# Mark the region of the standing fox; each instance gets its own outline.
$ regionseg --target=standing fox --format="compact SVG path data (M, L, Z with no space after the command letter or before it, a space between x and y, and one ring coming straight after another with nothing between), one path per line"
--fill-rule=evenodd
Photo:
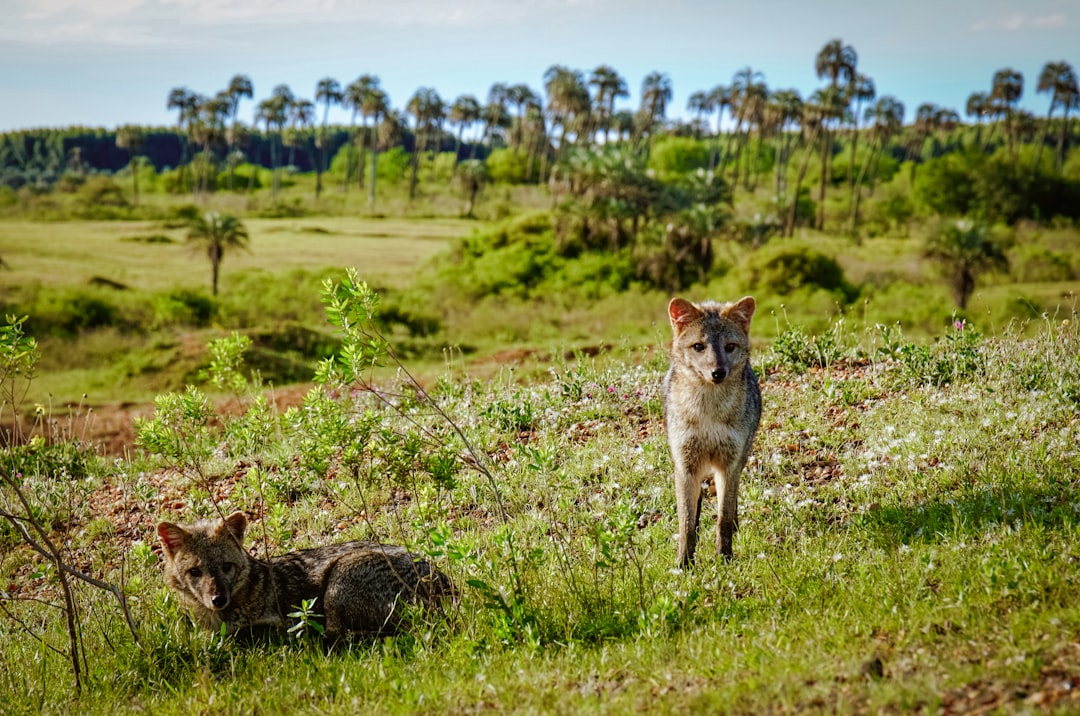
M712 474L719 501L716 548L726 561L732 558L732 539L737 526L737 497L739 476L746 463L761 415L761 395L757 379L749 361L749 328L756 306L755 299L749 296L731 304L708 302L694 304L681 298L672 298L668 311L674 335L671 351L671 364L663 383L664 419L675 470L674 475L679 532L678 563L683 569L693 564L699 524L703 481Z
M262 562L251 557L242 546L248 522L245 515L238 511L221 520L211 520L183 526L161 521L156 528L164 549L166 581L204 627L216 629L224 623L230 633L255 634L292 625L286 614L300 607L303 600L317 599L314 610L324 616L325 638L330 642L350 633L377 635L394 633L401 622L402 602L432 608L442 596L453 595L453 586L445 575L402 547L366 541L347 542L287 553Z

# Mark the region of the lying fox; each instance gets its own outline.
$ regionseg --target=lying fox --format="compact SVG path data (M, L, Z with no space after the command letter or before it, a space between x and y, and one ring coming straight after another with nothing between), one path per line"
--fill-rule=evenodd
M287 553L262 561L252 558L242 545L248 523L245 514L237 511L225 518L181 526L170 522L160 522L156 528L164 550L166 583L191 610L198 624L214 630L225 624L228 632L254 635L289 627L297 621L286 616L300 607L302 601L316 599L313 610L321 616L328 642L348 635L392 635L400 627L404 603L427 608L436 606L441 597L453 595L454 589L449 579L430 564L401 547L366 541L351 541Z
M755 298L749 296L730 304L707 302L694 304L681 298L672 298L668 310L674 336L671 351L670 368L663 381L664 420L675 469L674 477L678 520L678 565L684 568L692 565L697 544L703 481L712 476L719 500L716 542L716 551L726 560L731 560L733 535L737 527L737 498L739 477L746 463L760 419L762 407L759 385L749 360L750 351L749 328L756 306Z

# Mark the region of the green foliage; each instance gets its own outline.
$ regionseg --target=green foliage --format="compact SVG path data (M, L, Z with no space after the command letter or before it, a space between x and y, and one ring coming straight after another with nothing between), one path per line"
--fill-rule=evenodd
M982 335L979 331L962 320L954 319L952 329L931 345L920 345L904 341L898 328L882 325L876 326L882 335L882 344L878 349L878 355L892 360L898 368L897 379L905 384L928 384L936 387L977 378L985 374L987 362L984 353L985 348Z
M779 364L799 373L804 372L810 367L825 368L839 361L843 354L838 337L841 324L837 323L827 332L809 337L801 326L790 326L778 335L771 345L771 351L777 358Z
M181 470L189 470L196 475L204 475L207 462L212 454L214 433L210 424L213 413L209 400L205 394L194 386L189 386L184 393L169 393L160 395L154 400L155 412L153 417L148 419L137 419L135 424L137 445L151 454L163 458L169 464Z
M648 166L658 172L661 176L683 174L708 169L711 148L703 141L685 137L664 137L653 142L650 148Z
M152 302L154 314L153 327L182 325L197 327L207 326L216 315L219 305L214 299L204 294L187 289L177 289L154 295Z
M410 154L402 147L394 147L379 154L376 162L378 179L393 184L399 184L407 179L411 161Z
M528 156L524 153L516 150L505 148L493 149L485 160L492 181L497 184L520 184L528 181Z
M1080 271L1080 263L1074 263L1077 260L1061 252L1053 251L1041 246L1023 245L1008 253L1009 274L1014 280L1021 283L1038 282L1054 282L1067 281L1077 278Z
M788 295L806 287L815 287L834 293L845 302L851 302L858 296L858 290L847 281L838 262L803 242L779 242L770 244L763 249L749 256L743 270L747 275L748 286L753 290L762 290L782 296Z
M210 342L207 347L211 357L211 362L206 371L206 378L218 389L227 389L238 395L246 392L249 388L248 379L242 374L240 369L247 351L251 348L252 342L249 337L233 332L230 336Z
M927 239L923 255L938 264L950 286L957 305L961 310L965 309L980 275L993 270L1007 270L1008 262L1001 244L991 233L986 225L964 220L943 222Z
M31 307L32 315L29 321L29 327L35 335L56 335L69 338L82 331L114 325L118 320L120 313L115 298L104 289L70 289L42 293Z
M947 216L968 216L991 224L1000 222L1013 224L1022 218L1036 220L1059 216L1074 220L1080 217L1080 182L1058 175L1047 166L1031 169L1033 163L1026 153L1019 163L1004 150L992 155L974 151L947 154L927 161L918 173L914 190L915 199L924 207L937 214Z

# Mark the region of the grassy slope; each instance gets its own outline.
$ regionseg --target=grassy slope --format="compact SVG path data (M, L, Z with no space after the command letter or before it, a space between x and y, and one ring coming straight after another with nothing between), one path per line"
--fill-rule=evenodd
M98 519L78 515L68 536L82 563L117 581L121 556L144 642L134 647L100 594L88 628L88 694L78 699L56 685L70 683L63 659L45 650L12 620L0 620L0 691L12 713L152 711L156 713L554 713L961 712L996 706L1010 711L1076 704L1068 684L1080 679L1079 603L1080 473L1080 336L1074 321L1043 323L1037 339L942 343L935 357L957 375L945 387L928 384L916 364L883 360L803 373L776 368L764 382L765 416L743 484L735 562L720 565L706 549L694 573L672 571L675 523L669 486L670 464L660 424L658 385L664 360L630 354L631 363L556 365L549 378L522 386L508 370L488 382L450 376L435 395L490 458L517 545L525 616L509 621L470 586L447 622L435 621L408 636L328 654L308 645L239 649L194 631L164 592L153 553L130 542L151 543L154 517L209 512L211 499L261 515L273 549L371 533L435 549L430 528L443 524L465 557L436 559L461 584L476 578L509 595L513 589L491 489L480 476L466 472L451 489L435 490L416 476L312 481L301 465L276 474L273 464L296 448L282 442L267 450L262 472L232 452L213 459L208 483L135 463L84 488ZM38 632L40 604L21 602L8 605ZM52 643L63 644L58 618L43 627ZM10 578L14 586L39 585L22 570ZM410 411L413 420L432 421L429 411ZM4 558L5 575L19 561Z

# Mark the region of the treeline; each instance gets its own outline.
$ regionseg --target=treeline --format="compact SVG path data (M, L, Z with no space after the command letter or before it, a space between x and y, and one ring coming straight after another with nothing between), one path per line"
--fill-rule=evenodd
M798 147L814 146L820 154L819 200L827 190L829 166L842 138L854 159L859 142L874 143L880 151L918 163L955 148L962 133L989 152L1003 144L1014 152L1022 143L1047 148L1060 172L1076 132L1069 114L1080 107L1076 73L1068 62L1047 62L1035 84L1035 92L1050 95L1050 111L1038 118L1017 106L1026 89L1022 74L1008 67L995 73L986 91L974 90L963 109L970 123L965 125L958 110L924 102L912 111L890 95L879 95L873 79L859 71L855 48L833 39L813 58L816 73L826 84L804 98L796 89L769 88L762 74L749 67L737 71L730 82L691 93L687 108L691 121L668 121L673 84L667 75L656 71L643 79L638 108L617 106L629 93L627 82L614 68L601 65L589 73L555 64L544 73L542 92L526 84L494 83L483 101L468 93L447 102L434 88L420 87L401 107L394 107L376 75L364 74L346 86L327 76L316 83L312 100L304 98L282 83L256 103L250 124L241 119L243 104L256 96L250 78L239 74L213 96L175 87L162 99L177 115L176 128L120 127L113 131L75 127L63 130L28 130L0 135L0 183L15 188L25 185L49 186L66 172L118 172L136 159L159 171L199 161L227 169L243 163L274 169L282 165L321 175L344 146L354 148L361 155L398 146L411 153L453 151L459 160L481 158L501 146L526 154L530 181L544 182L569 149L619 145L647 152L653 137L674 135L713 139L709 168L726 167L731 176L750 184L752 144L775 143L777 164L787 165ZM340 106L352 113L350 126L327 125L329 107ZM873 163L854 172L848 182L873 181ZM471 145L463 136L476 125L481 130Z

